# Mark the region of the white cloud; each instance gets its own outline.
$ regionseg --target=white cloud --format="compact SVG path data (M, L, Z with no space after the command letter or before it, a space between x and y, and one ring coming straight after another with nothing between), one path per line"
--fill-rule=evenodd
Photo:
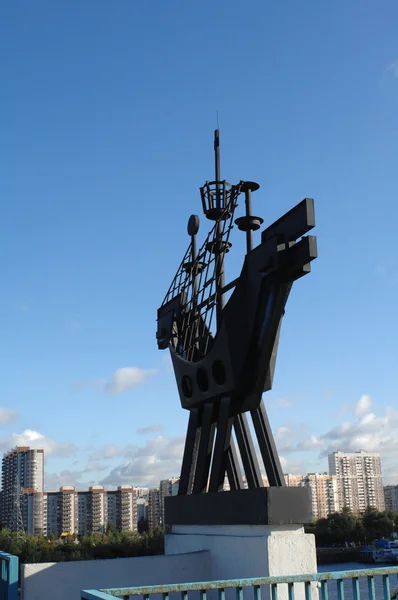
M279 427L276 433L276 436L280 437L279 438L287 434L291 433L291 429L289 427L285 426L280 426L282 427Z
M346 422L332 429L322 436L325 447L322 454L325 455L330 451L340 449L348 452L363 449L370 452L380 452L386 459L391 458L398 453L398 439L396 433L398 426L398 410L387 409L382 417L371 413L364 415L355 422Z
M355 415L359 417L360 416L365 414L368 413L372 405L372 401L370 396L368 395L362 395L358 401L355 405L354 411Z
M320 451L318 457L324 461L329 453L339 450L347 452L355 452L362 449L366 451L380 453L382 459L383 479L386 482L398 483L398 470L396 464L396 458L398 454L398 410L387 408L382 416L370 411L372 404L371 396L363 395L353 406L354 419L345 421L320 435L309 434L307 426L282 426L276 431L275 438L279 451L283 456L298 453Z
M100 482L104 485L118 486L125 483L138 486L151 487L157 486L160 480L168 478L175 475L179 475L185 439L184 436L167 438L163 436L158 436L147 441L144 447L132 446L126 449L126 460L112 470L108 476Z
M0 407L0 424L5 424L9 423L13 421L18 417L18 413L14 410L10 408L6 407Z
M122 393L135 387L143 382L151 375L155 373L155 370L151 369L142 369L135 367L125 367L116 370L112 375L110 381L105 384L105 391L116 394Z
M65 469L59 472L52 473L45 471L45 491L56 491L63 486L73 486L80 491L88 490L89 487L98 483L98 473L107 470L108 466L100 463L88 463L83 469ZM90 474L93 479L81 481L82 479L86 474Z
M0 450L7 451L16 446L28 446L37 449L44 449L45 455L50 455L64 457L69 457L75 453L76 449L72 443L68 442L60 443L51 438L45 436L36 430L26 429L20 433L14 433L6 437L0 438Z
M285 474L289 473L291 474L298 475L303 473L303 461L301 460L288 459L284 456L280 456L280 460L283 471Z
M104 471L108 469L108 465L106 465L99 463L91 463L87 464L83 472L85 473L96 472Z
M156 369L143 369L131 366L117 369L111 376L109 380L101 379L82 381L78 381L71 384L71 388L75 390L91 387L99 391L115 394L123 393L136 387L148 379L152 375L156 373Z
M152 433L159 432L163 430L163 426L160 424L153 424L148 426L136 429L136 433L139 435L144 435Z
M323 443L317 436L313 435L310 436L310 437L305 440L302 441L297 444L297 450L300 451L309 451L318 449L322 448L324 444Z
M97 450L89 456L89 460L92 461L108 460L114 457L123 453L122 449L121 449L115 445L110 444L103 447Z
M72 485L79 489L87 489L88 485L87 484L83 484L79 481L81 478L83 472L78 470L73 470L65 469L58 473L47 473L45 470L45 491L58 491L60 487L68 485Z

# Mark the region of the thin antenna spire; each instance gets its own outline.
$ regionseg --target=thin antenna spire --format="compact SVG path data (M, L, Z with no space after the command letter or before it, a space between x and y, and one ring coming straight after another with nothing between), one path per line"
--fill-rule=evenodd
M215 182L220 181L220 146L219 131L217 128L214 133L214 140L215 162Z

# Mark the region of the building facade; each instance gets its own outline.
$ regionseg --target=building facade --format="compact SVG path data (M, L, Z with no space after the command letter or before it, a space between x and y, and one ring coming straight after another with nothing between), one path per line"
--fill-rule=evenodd
M148 524L150 529L154 529L160 525L160 492L159 488L149 490L148 501Z
M164 526L165 522L165 506L164 501L167 496L173 496L178 494L179 478L174 477L166 480L161 480L159 486L159 525Z
M380 454L376 453L369 453L362 450L360 452L348 453L338 451L328 455L329 467L329 474L336 476L337 481L338 501L341 511L345 506L354 512L364 512L369 506L378 510L384 510L385 506Z
M49 492L44 495L46 507L44 511L45 517L44 534L57 536L74 534L81 536L87 533L105 533L110 524L119 531L137 531L137 514L135 489L131 486L121 486L115 491L106 491L103 486L91 486L88 491L76 491L73 486L62 486L58 492Z
M286 485L289 487L302 487L304 484L304 479L303 475L299 475L285 474L284 476Z
M137 499L135 490L132 486L126 485L119 486L117 490L107 492L107 523L113 525L118 531L137 531L137 524L138 520L137 515Z
M389 485L384 487L385 506L385 510L398 511L398 485Z
M41 492L35 492L31 490L24 490L24 491L20 499L20 505L23 527L25 532L31 535L46 535L47 508L46 503L46 494Z
M4 454L2 462L2 496L1 519L2 525L11 530L16 530L20 527L19 523L22 518L24 530L32 532L39 527L43 519L43 513L39 514L40 506L43 506L44 480L44 450L27 447L17 447Z
M303 479L302 485L311 489L312 512L314 521L324 517L325 519L328 515L340 510L338 495L337 479L335 475L330 475L325 473L321 474L317 473L308 473Z

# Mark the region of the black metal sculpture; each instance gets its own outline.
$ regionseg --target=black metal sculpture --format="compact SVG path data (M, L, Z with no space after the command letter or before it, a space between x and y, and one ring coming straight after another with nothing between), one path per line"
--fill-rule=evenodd
M282 317L293 282L310 271L310 263L317 255L315 236L302 237L315 225L313 199L306 198L277 221L262 231L260 245L253 247L253 232L261 227L264 219L252 215L252 195L259 187L258 183L246 181L233 186L220 177L219 131L215 130L215 181L205 183L200 190L204 214L214 225L201 248L197 249L196 237L199 229L199 217L193 214L187 223L191 241L158 313L157 347L170 350L182 407L190 411L178 496L192 495L222 491L226 473L232 490L243 490L242 465L249 489L263 488L261 472L250 431L247 413L251 416L265 470L271 488L281 488L286 485L261 393L271 390ZM230 235L235 223L245 234L247 250L240 276L229 283L225 284L225 256L231 248ZM240 194L245 196L245 215L234 220ZM237 449L232 434L234 430L237 443Z

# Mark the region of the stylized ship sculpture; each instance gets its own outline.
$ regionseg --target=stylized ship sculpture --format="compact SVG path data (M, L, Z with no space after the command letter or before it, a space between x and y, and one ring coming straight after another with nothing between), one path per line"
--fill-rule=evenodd
M232 490L243 490L242 464L248 489L263 487L261 472L251 436L247 415L251 415L266 474L271 488L286 485L262 398L262 393L271 390L282 317L293 282L310 271L310 263L317 255L315 236L302 237L315 226L313 199L305 199L274 223L261 232L261 244L253 248L253 232L261 227L264 219L252 215L251 196L259 187L258 183L241 181L233 186L220 178L219 132L215 130L215 180L207 183L200 189L204 215L214 224L201 248L197 250L196 236L199 228L199 217L193 214L187 223L191 241L158 313L158 348L170 350L181 403L190 413L178 495L222 491L226 473ZM237 279L225 285L225 256L231 248L230 235L235 223L245 234L247 250L240 275ZM245 215L234 220L239 198L245 194ZM234 430L238 449L232 439Z

